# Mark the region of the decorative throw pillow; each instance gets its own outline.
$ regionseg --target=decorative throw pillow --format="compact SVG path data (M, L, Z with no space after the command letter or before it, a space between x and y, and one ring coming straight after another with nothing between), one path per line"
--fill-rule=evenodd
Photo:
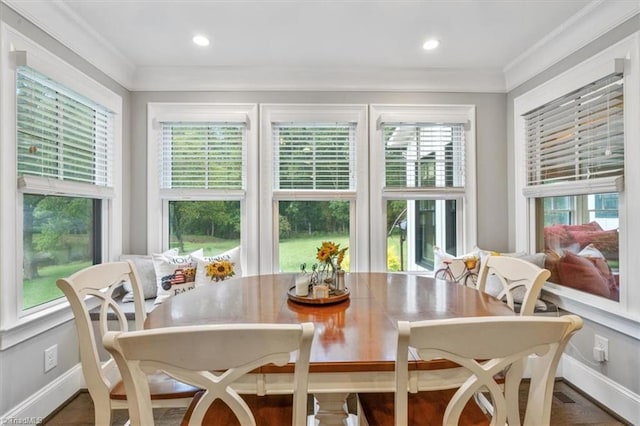
M235 276L242 276L242 271L240 257L240 248L239 246L214 256L200 257L193 256L197 263L195 282L195 286L200 286L219 281Z
M489 254L502 256L516 257L534 264L540 268L544 268L545 258L545 254L543 253L528 254L525 252L516 252L502 253L495 251L486 250L478 248L482 264ZM494 274L490 274L487 278L485 288L485 292L495 297L497 297L502 291L504 287L500 279ZM523 302L526 291L526 287L520 286L513 289L512 294L515 303L520 304ZM536 304L536 309L542 310L546 310L547 306L543 301L537 299Z
M144 298L147 299L155 298L157 295L157 288L155 271L152 257L147 255L121 255L120 258L121 261L131 260L137 272L143 292ZM125 291L122 301L125 302L130 302L134 300L134 296L132 290L130 281L126 280L123 284Z
M571 234L576 242L579 244L580 249L574 251L578 251L591 244L596 248L608 259L618 259L618 231L614 229L615 230L599 231L571 231Z
M157 296L153 304L158 304L177 294L190 290L195 287L196 263L194 258L202 256L204 250L200 249L190 254L182 256L164 253L160 254L153 254L152 257L156 276Z
M587 232L596 232L603 231L600 225L595 220L589 223L576 225L567 225L559 224L547 226L544 229L545 250L557 250L569 249L575 252L579 251L585 245L576 239L576 233Z
M544 238L545 250L556 250L568 247L575 243L574 239L564 226L566 225L551 225L544 228Z
M523 251L517 252L501 252L493 250L488 250L477 247L473 250L478 253L480 258L480 263L482 263L486 257L490 254L495 256L496 255L515 257L527 256L527 253Z
M569 287L596 295L610 298L610 290L608 281L601 273L595 265L588 259L568 251L566 251L558 263L558 272L560 279L560 284Z
M599 223L595 221L586 224L572 225L561 225L568 231L601 231L603 230Z
M610 298L614 300L619 300L619 290L618 283L605 257L593 244L590 244L577 254L591 261L598 270L603 278L606 280L610 290Z
M554 250L545 250L545 258L544 267L549 270L551 274L548 281L554 283L560 283L560 279L558 271L558 265L562 257L560 253Z

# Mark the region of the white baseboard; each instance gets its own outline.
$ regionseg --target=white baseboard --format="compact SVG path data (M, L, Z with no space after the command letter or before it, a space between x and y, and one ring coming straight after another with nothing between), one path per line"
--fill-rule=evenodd
M47 416L59 407L80 389L85 387L84 378L80 364L78 364L54 380L9 411L3 414L0 418L0 424L13 424L17 422L33 424L39 423Z
M558 369L558 377L562 377L588 395L630 423L640 425L640 395L634 393L600 373L590 368L569 355L564 354ZM17 419L42 419L50 414L85 385L80 363L78 364L18 405L0 417L0 424L8 424Z
M563 354L561 361L558 376L562 377L601 404L622 418L634 425L640 425L640 395L636 394L600 373L590 368L569 355Z

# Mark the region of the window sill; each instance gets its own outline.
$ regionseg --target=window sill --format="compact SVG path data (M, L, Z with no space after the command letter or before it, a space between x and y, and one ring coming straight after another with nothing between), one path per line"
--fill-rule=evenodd
M24 316L7 328L0 330L0 351L5 350L37 335L52 329L74 318L70 308L68 302L62 302L37 312Z
M623 306L621 303L605 299L601 297L590 295L583 292L549 283L546 283L543 289L542 298L555 304L560 308L566 311L580 316L585 319L605 326L636 339L640 339L640 317L623 311Z

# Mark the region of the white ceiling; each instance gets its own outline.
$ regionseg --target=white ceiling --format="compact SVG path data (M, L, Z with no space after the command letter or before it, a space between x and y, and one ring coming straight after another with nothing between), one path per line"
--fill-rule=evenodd
M638 10L638 0L441 0L380 0L225 0L2 0L131 90L256 89L300 89L504 91L512 88L530 73L559 59L557 49L545 47L552 39L570 35L580 44L584 44L615 24ZM190 39L197 33L207 35L213 42L203 49L194 45ZM420 47L427 38L438 38L442 43L436 51L426 52ZM526 60L548 48L546 58L529 67ZM570 32L575 26L581 32L577 36ZM601 13L605 2L610 15ZM601 22L603 15L616 22ZM575 50L579 45L562 48ZM517 76L509 81L509 72Z

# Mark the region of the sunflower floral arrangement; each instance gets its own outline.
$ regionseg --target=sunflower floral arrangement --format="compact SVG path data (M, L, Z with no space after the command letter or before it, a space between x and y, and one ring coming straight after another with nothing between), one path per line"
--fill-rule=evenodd
M317 250L316 258L324 268L322 269L329 269L332 271L339 269L344 259L345 254L348 248L340 248L340 245L330 241L324 241L321 246Z
M212 281L221 281L231 276L235 275L234 267L234 263L229 260L229 258L222 257L218 257L211 260L206 266L206 276L210 276Z

